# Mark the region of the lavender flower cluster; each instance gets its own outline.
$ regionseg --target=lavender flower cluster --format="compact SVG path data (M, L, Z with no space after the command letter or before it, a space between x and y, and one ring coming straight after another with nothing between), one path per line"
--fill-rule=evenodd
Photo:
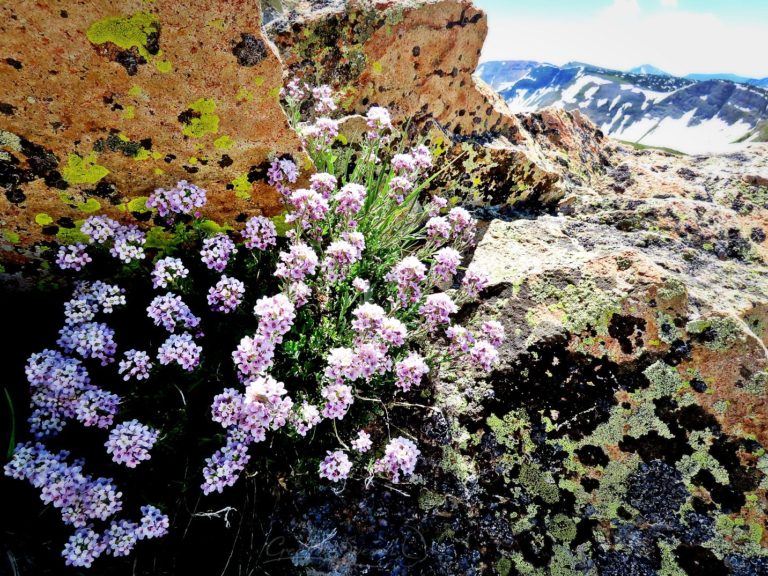
M219 278L206 284L208 305L214 312L243 314L246 282L222 272L238 270L244 254L259 265L275 263L269 279L277 289L257 299L253 308L255 327L241 338L231 356L239 381L212 394L211 419L222 427L222 444L203 464L201 489L206 495L234 485L251 461L250 446L281 430L300 438L331 429L338 445L318 462L318 477L340 486L355 473L403 483L416 473L420 451L414 437L392 437L376 424L344 429L370 403L404 405L424 387L440 379L442 371L477 370L487 372L497 364L505 330L497 320L466 328L453 322L462 305L478 297L490 281L480 270L462 270L462 256L475 239L477 225L468 211L435 197L423 204L426 177L432 166L432 153L422 145L393 154L389 147L397 132L387 109L373 106L366 115L367 131L360 156L369 164L348 174L313 173L306 188L293 187L300 177L296 164L287 157L274 159L267 176L285 202L287 231L281 239L271 219L256 215L245 222L239 246L226 232L207 235L196 225L200 261ZM46 350L31 357L26 372L32 391L31 432L39 440L59 434L68 419L109 431L104 447L115 463L133 469L149 459L163 432L132 418L115 424L123 398L91 384L84 362L95 360L108 367L118 358L115 331L99 317L126 303L119 287L96 282L79 284L65 307L65 322L57 342L61 351ZM41 488L43 500L61 509L65 522L77 528L62 552L68 565L88 567L101 554L128 555L139 540L165 535L170 521L158 508L143 506L139 520L113 518L122 508L121 494L110 480L83 475L84 462L67 463L68 453L52 453L41 444L20 444L5 473ZM169 333L153 357L150 350L127 349L118 360L117 372L124 381L150 379L155 363L192 372L204 362L200 343L202 319L184 301L193 278L181 258L164 255L151 266L150 276L154 290L176 290L155 295L146 309L148 319ZM312 97L315 121L298 127L310 151L332 170L330 147L338 136L338 122L326 116L337 109L331 89L290 82L283 95L292 107ZM126 264L144 258L145 234L135 226L122 225L104 216L93 216L80 227L92 244L107 245L111 254ZM156 189L146 204L170 225L198 217L207 200L205 191L183 180L170 190ZM62 247L56 259L62 269L79 271L92 260L85 243ZM300 379L283 372L287 352L312 355L323 368ZM398 244L394 249L381 248L390 233ZM451 289L455 278L464 272L459 288ZM323 326L331 317L335 323L331 330ZM97 530L95 521L111 523Z
M130 553L138 540L160 537L167 533L170 519L158 509L149 505L141 507L142 516L139 523L124 519L113 519L103 532L99 532L93 527L95 522L105 522L123 510L122 494L110 478L95 478L84 473L82 461L69 462L69 452L51 452L42 444L23 443L16 446L13 456L4 467L5 475L18 480L24 480L40 490L40 497L43 502L59 510L64 523L76 529L65 545L62 554L67 565L88 568L103 553L115 556L124 556Z

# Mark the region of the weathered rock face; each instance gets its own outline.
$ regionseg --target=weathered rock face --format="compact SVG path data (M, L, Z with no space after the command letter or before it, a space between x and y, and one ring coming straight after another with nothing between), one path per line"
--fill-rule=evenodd
M281 51L288 73L315 83L327 83L342 91L341 112L364 114L371 105L386 106L400 122L407 121L427 133L431 145L447 149L446 164L453 161L441 181L454 184L457 195L483 203L552 208L565 192L588 182L592 174L602 170L602 135L579 115L553 110L522 118L512 115L503 100L483 83L473 77L487 30L486 15L467 0L443 0L418 2L349 2L330 5L301 3L296 10L270 23L267 30Z
M0 83L3 87L0 107L0 222L7 244L28 246L35 241L60 238L89 212L102 211L116 217L141 207L142 201L129 203L159 187L168 187L185 178L209 190L209 215L216 220L232 222L240 212L276 211L278 197L265 181L268 156L289 154L302 166L308 161L280 106L278 93L282 82L282 67L273 47L262 34L259 3L241 1L148 3L137 0L119 3L23 2L4 3L0 9ZM12 246L7 246L1 258L7 262L15 258Z

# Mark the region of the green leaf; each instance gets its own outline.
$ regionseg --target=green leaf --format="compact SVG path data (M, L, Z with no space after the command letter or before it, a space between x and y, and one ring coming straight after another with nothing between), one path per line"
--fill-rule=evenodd
M12 400L7 388L3 388L8 405L10 414L10 430L9 443L7 451L7 458L11 458L13 454L15 448L16 442L15 429L16 425L15 420L15 412Z

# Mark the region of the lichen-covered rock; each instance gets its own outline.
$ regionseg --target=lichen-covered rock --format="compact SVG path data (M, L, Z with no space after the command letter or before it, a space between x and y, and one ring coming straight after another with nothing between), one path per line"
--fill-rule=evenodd
M0 226L5 247L0 257L5 262L23 259L15 250L41 240L67 240L78 220L98 211L116 216L143 209L142 198L157 187L170 187L183 178L209 190L208 215L215 220L232 223L239 214L261 210L273 214L279 207L276 193L265 181L269 157L290 154L301 166L309 162L278 101L283 71L278 55L262 33L259 3L236 1L150 3L134 0L123 2L13 2L0 5L0 86Z
M496 205L509 204L518 207L552 208L566 192L588 182L603 167L602 134L582 116L555 109L520 118L512 114L503 100L481 81L473 77L487 30L486 16L468 0L425 0L414 2L373 1L325 3L299 3L296 9L269 23L268 30L282 54L288 73L315 83L329 83L342 92L341 113L365 113L369 106L378 105L389 108L398 120L422 131L433 146L445 155L440 183L451 184L455 193L463 198Z

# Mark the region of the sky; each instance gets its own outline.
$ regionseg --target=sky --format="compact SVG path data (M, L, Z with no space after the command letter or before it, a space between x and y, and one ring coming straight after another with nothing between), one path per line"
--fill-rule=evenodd
M488 13L489 33L483 51L482 60L535 60L561 65L569 61L580 61L600 66L623 70L644 64L651 64L675 75L694 73L730 73L760 78L768 77L768 0L474 0L475 4Z

